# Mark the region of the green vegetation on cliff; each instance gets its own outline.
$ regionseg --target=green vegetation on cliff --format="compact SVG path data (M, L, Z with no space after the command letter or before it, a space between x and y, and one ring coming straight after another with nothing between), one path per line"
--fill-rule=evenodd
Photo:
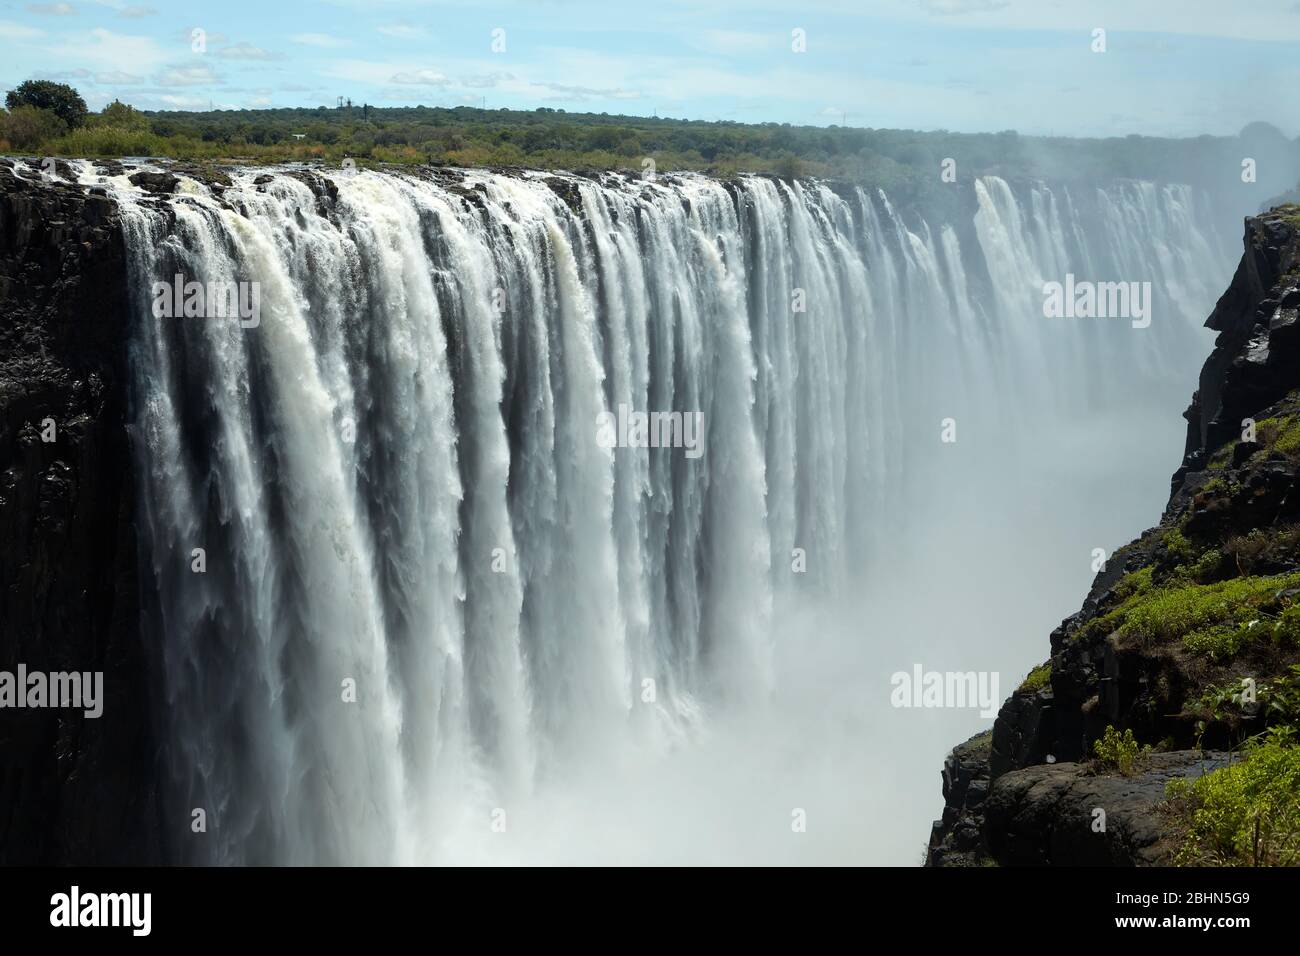
M1245 642L1259 638L1295 644L1294 617L1285 615L1292 599L1284 593L1300 586L1300 573L1282 575L1242 577L1210 584L1194 584L1152 589L1117 610L1120 638L1133 638L1148 643L1179 639L1193 652L1224 660L1237 654Z
M1261 866L1300 866L1300 747L1295 746L1294 730L1286 727L1246 746L1241 760L1190 781L1177 779L1168 785L1169 809L1184 832L1184 841L1174 857L1179 865Z
M1050 685L1051 671L1051 665L1050 661L1032 669L1022 682L1018 689L1019 693L1034 693Z
M1101 768L1113 771L1127 777L1133 773L1139 759L1151 750L1149 746L1141 747L1130 728L1121 733L1113 726L1107 726L1102 738L1094 742L1094 754Z

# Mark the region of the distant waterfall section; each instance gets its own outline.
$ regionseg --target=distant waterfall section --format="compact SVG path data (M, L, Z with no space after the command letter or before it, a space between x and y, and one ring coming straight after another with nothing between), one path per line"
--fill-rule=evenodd
M967 186L967 215L943 219L870 190L747 176L725 183L687 174L641 180L479 172L437 175L243 170L222 190L183 177L177 194L158 198L114 175L105 182L123 209L136 306L131 427L139 465L146 612L156 631L176 855L201 863L435 863L457 828L486 829L493 814L555 779L638 749L686 746L716 707L759 706L774 684L775 622L797 594L833 593L864 578L907 497L911 477L938 443L941 417L1104 400L1135 378L1165 377L1183 388L1205 349L1195 330L1227 275L1203 197L1182 186L1127 182L1085 189L982 179ZM1157 312L1149 330L1121 321L1043 318L1041 285L1070 271L1085 278L1152 281ZM257 287L258 320L156 315L155 288L178 277L209 289ZM699 455L678 447L611 447L598 432L618 411L699 416ZM190 840L191 807L204 809L206 834ZM104 182L84 163L82 181Z

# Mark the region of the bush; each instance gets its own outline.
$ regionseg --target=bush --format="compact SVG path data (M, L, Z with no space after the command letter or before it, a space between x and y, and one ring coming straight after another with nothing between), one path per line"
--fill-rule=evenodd
M1293 412L1259 421L1256 426L1256 435L1259 442L1267 448L1294 457L1300 453L1300 416Z
M98 114L94 114L89 118L88 125L94 127L110 127L137 132L149 132L151 128L150 120L143 113L127 104L114 100Z
M1210 722L1219 722L1238 727L1244 719L1262 717L1265 726L1293 734L1300 730L1300 664L1290 664L1283 673L1273 677L1262 678L1250 684L1238 681L1206 687L1195 704L1205 717L1197 722L1198 740ZM1245 693L1247 686L1253 686L1254 697L1250 700ZM1291 608L1281 616L1286 619L1296 608Z
M787 154L779 159L776 164L776 174L783 179L792 180L806 175L803 161L794 155Z
M1196 553L1192 545L1179 528L1173 528L1163 534L1163 539L1167 552L1178 563L1186 563L1195 559Z
M13 148L21 150L34 150L47 140L61 136L67 132L68 127L58 116L48 110L26 105L19 105L0 117L0 137L9 141Z
M88 112L85 102L75 89L68 85L45 80L28 80L6 94L6 105L11 111L24 105L50 111L57 116L70 128L76 128L84 123Z
M1131 775L1139 757L1149 752L1151 747L1140 747L1130 728L1121 735L1113 726L1107 726L1102 739L1094 742L1094 752L1098 761L1103 768L1115 771L1124 776Z
M166 142L149 131L111 126L82 127L46 144L47 151L54 154L76 156L153 156L167 154Z
M1050 685L1051 671L1051 662L1049 661L1032 669L1023 681L1018 690L1023 693L1033 693Z
M1289 730L1280 730L1248 745L1243 760L1190 781L1174 780L1166 788L1174 809L1183 816L1187 837L1174 858L1179 865L1268 866L1300 866L1300 753Z
M1189 649L1221 661L1235 655L1246 641L1258 635L1272 634L1272 624L1261 626L1261 618L1278 609L1277 594L1300 585L1300 573L1287 575L1242 577L1212 584L1195 584L1156 590L1132 600L1131 605L1118 608L1124 622L1119 626L1120 635L1149 642L1181 638Z

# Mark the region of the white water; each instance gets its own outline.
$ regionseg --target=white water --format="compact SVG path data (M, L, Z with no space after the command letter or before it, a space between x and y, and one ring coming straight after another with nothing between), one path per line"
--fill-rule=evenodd
M133 424L141 469L142 545L161 654L173 851L181 859L227 863L914 862L939 804L938 771L946 748L988 724L971 711L891 710L889 675L899 669L998 670L1004 696L1047 651L1047 631L1082 599L1092 546L1115 547L1155 520L1182 443L1180 413L1210 339L1198 328L1233 264L1198 197L1182 187L1129 183L1085 191L979 181L966 223L901 212L885 195L750 178L728 187L696 176L641 182L570 180L580 200L576 215L541 178L466 173L476 198L413 176L329 174L339 195L328 218L307 185L280 170L261 188L243 171L221 199L191 180L170 200L147 198L120 176L107 183L123 206L138 309ZM1126 319L1043 319L1042 282L1083 278L1154 282L1153 327L1133 330ZM180 272L188 279L260 282L261 323L153 317L149 284ZM618 408L703 413L705 453L600 447L596 415ZM939 442L945 417L958 420L957 444ZM191 832L191 809L206 809L208 832ZM793 809L807 810L808 832L791 832ZM206 573L191 571L191 549L206 549ZM793 550L806 553L806 573L792 571Z

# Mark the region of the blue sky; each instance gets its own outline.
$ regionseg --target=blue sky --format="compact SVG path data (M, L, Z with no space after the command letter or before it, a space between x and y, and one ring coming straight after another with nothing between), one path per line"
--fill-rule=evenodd
M1273 122L1291 137L1300 129L1300 1L1280 0L863 0L852 2L748 0L646 0L642 2L567 0L428 2L413 0L340 0L198 3L157 0L81 0L31 4L0 0L0 85L7 89L30 77L58 79L76 86L94 109L115 98L149 110L333 105L339 95L378 105L476 105L788 123L1088 135L1233 133L1256 118ZM1106 52L1091 50L1096 28L1106 30ZM193 51L192 30L205 30L205 50ZM792 50L794 30L804 31L806 51Z

